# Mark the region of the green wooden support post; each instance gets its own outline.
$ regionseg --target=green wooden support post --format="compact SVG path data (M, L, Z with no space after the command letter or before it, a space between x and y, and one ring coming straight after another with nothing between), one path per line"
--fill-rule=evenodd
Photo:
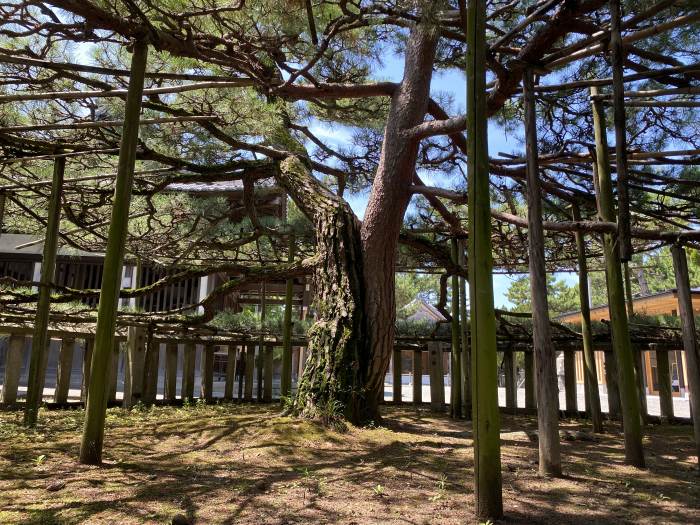
M401 362L402 354L400 350L394 349L392 359L392 399L394 403L401 403L402 399L402 390L401 375L402 377Z
M586 408L591 418L592 430L595 433L603 432L603 424L596 362L594 353L592 327L590 313L590 300L588 284L588 271L586 255L586 245L583 232L577 231L575 235L577 250L580 304L581 312L581 327L583 347L584 380L586 395ZM580 207L576 203L571 210L574 221L581 221Z
M263 368L264 352L264 337L261 333L255 362L256 364L256 377L257 381L256 396L257 401L263 401L263 378L264 372ZM266 312L267 308L266 301L266 282L261 282L260 303L260 316L261 332L265 331Z
M498 402L496 325L492 278L493 260L491 238L491 211L487 130L488 122L486 98L486 0L472 0L468 3L466 32L467 38L467 135L469 266L470 308L471 332L472 388L475 494L475 514L478 519L498 519L503 515L501 462L500 455L500 414Z
M96 332L90 383L80 455L80 462L87 464L100 464L104 437L104 425L107 402L107 393L105 387L114 338L128 225L129 212L138 139L140 114L148 49L146 42L137 41L134 45L119 155L116 183L112 205L112 212L105 255L101 290L98 308Z
M274 347L269 344L264 345L263 364L263 368L264 376L263 381L264 385L263 394L263 401L267 403L272 401L273 386L274 354Z
M468 325L466 279L463 277L459 277L459 306L460 328L461 360L460 359L461 370L462 392L462 413L465 418L471 418L472 412L472 395L470 379L471 368L471 364L469 342L469 329ZM459 264L462 269L467 268L466 253L466 248L463 242L459 242Z
M88 388L90 380L90 374L94 344L94 339L90 337L84 340L84 348L82 366L81 398L81 402L87 402L88 394Z
M444 410L445 398L444 376L443 369L443 351L440 343L431 341L428 346L430 369L430 384L431 400L430 402L431 410L440 412Z
M526 351L524 354L524 369L525 375L524 379L525 399L525 408L530 409L536 409L535 388L534 352L530 351Z
M144 384L143 385L146 349L146 332L144 328L139 326L128 326L127 331L126 354L127 357L125 371L125 388L123 404L124 408L129 408L133 406L142 399ZM137 259L133 277L134 288L138 288L141 285L142 267L141 259ZM133 305L138 306L139 300L133 298Z
M614 354L617 362L625 444L625 462L642 469L645 463L642 442L642 428L634 362L625 303L624 286L617 234L607 232L604 236L604 254L608 287L608 297ZM595 140L595 165L594 176L597 181L596 186L599 218L605 222L615 222L616 218L607 139L604 109L601 101L593 98L592 104ZM590 88L592 97L598 96L598 88L594 86Z
M57 253L61 205L61 197L65 168L65 156L54 159L54 165L44 246L41 267L41 272L32 340L32 345L28 378L26 402L24 416L24 424L31 427L35 425L39 408L42 401L50 339L48 333L52 283L54 279Z
M237 347L234 345L228 345L225 381L224 392L224 400L229 402L233 400L233 391L236 372L236 365Z
M657 376L659 389L660 407L660 414L663 422L673 419L674 415L671 378L668 351L664 350L655 350L657 369Z
M542 220L542 197L539 178L538 141L537 137L536 104L534 89L534 72L528 67L523 76L523 97L525 109L525 126L527 163L526 170L527 185L526 189L528 212L528 246L533 332L533 346L535 354L536 382L538 405L537 415L538 423L539 463L539 473L544 476L558 476L562 474L558 423L559 417L556 358L551 336L544 244L545 244Z
M6 194L4 191L0 191L0 237L2 234L2 232L4 224L4 220L6 205L6 201L7 199Z
M213 403L213 375L214 353L215 348L213 343L206 343L203 349L201 359L201 392L200 397L207 403Z
M413 404L417 405L422 403L422 375L423 377L422 363L423 349L415 349L413 352L412 373L413 391Z
M57 366L57 377L56 386L54 394L54 402L62 404L67 402L69 392L71 375L75 344L75 340L71 338L66 338L61 340L61 346Z
M459 286L459 277L456 273L451 276L451 350L450 354L451 372L450 376L451 380L450 413L453 418L457 418L462 417L462 376L460 335ZM458 241L454 236L451 240L451 257L452 261L455 265L459 265L459 248Z
M244 398L244 382L246 374L246 347L241 345L239 357L239 362L237 366L238 388L237 394L237 398L238 402L242 402Z
M177 374L178 352L178 344L171 342L166 344L165 357L165 376L164 399L169 402L175 401L177 388Z
M17 400L17 395L20 376L26 339L24 335L11 334L9 340L5 366L5 370L2 393L2 402L6 404L14 404Z
M253 386L255 363L255 351L256 347L255 344L248 344L246 348L245 363L245 384L244 399L247 401L252 401L253 397Z
M689 401L694 430L696 446L696 456L698 460L698 465L700 469L700 356L698 352L698 343L689 277L686 253L683 247L677 244L670 247L673 260L679 309L679 314L681 321L682 335L687 367L687 381L690 397Z
M144 370L143 387L142 402L146 405L151 405L155 403L157 398L160 361L160 344L155 341L151 332L149 331L146 342L146 350Z
M289 278L286 280L285 303L283 325L283 346L281 376L281 384L280 401L284 402L285 398L290 398L292 390L292 346L293 324L292 318L293 304L294 278ZM290 263L294 261L295 255L295 236L291 234L289 240L289 250L288 259Z
M184 344L183 363L183 370L181 390L181 396L183 400L187 399L191 401L194 397L195 371L196 347L194 342L189 341Z
M619 419L621 415L621 402L618 381L618 375L616 361L613 351L606 351L604 354L605 374L608 402L608 414L611 419Z
M643 422L647 421L648 411L647 407L646 388L644 382L644 372L643 361L644 359L643 350L634 347L633 352L636 384L639 400L640 414Z
M115 339L111 358L111 362L108 375L109 379L108 384L108 401L113 402L117 402L117 393L119 366L120 350L121 346L119 341Z

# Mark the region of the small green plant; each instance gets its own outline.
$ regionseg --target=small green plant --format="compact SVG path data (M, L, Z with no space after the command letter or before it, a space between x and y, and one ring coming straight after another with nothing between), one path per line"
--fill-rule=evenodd
M291 396L281 396L280 401L282 408L284 414L288 414L291 413L294 407L294 398Z
M186 410L190 409L192 406L191 400L188 396L183 399L183 403L182 408Z
M385 488L380 484L378 484L372 488L373 492L376 497L384 497L386 494Z
M205 399L203 398L198 398L196 402L195 407L198 409L202 409L206 408L207 404Z
M47 456L43 454L38 456L32 460L35 465L36 466L40 466L46 461L47 457Z

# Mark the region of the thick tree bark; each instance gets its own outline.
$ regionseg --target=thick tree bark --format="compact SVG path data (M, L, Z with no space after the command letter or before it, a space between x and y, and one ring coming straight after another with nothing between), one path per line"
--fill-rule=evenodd
M394 271L399 235L406 209L412 194L411 187L418 151L419 141L405 133L422 122L427 111L434 58L438 37L438 30L429 21L415 26L412 30L406 46L404 77L392 98L378 169L373 184L361 230L362 252L364 268L365 306L369 342L372 360L367 379L367 396L374 404L378 403L383 393L384 377L393 349L395 316Z
M347 203L329 191L313 177L307 165L300 158L290 157L281 162L278 181L315 226L318 263L312 276L315 293L316 322L308 332L308 349L310 353L294 402L295 411L302 416L329 420L344 417L355 424L378 417L376 400L366 392L366 379L370 361L370 347L368 343L366 313L363 307L364 298L360 236L360 224Z

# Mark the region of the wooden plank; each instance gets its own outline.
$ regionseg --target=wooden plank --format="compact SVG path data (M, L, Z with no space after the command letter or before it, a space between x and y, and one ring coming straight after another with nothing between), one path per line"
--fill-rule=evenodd
M165 356L165 377L164 400L173 402L176 399L177 383L178 345L174 343L169 343L166 345Z
M443 411L445 402L444 374L443 373L443 351L440 343L434 342L429 342L428 349L430 368L430 386L431 398L430 405L432 410L439 411Z
M412 371L413 393L413 404L422 404L422 378L423 374L422 365L423 350L413 350L413 366Z
M655 350L657 370L657 378L659 387L660 407L660 413L662 420L668 421L674 417L671 377L668 352Z
M266 402L272 402L273 384L273 367L274 347L267 345L264 347L263 362L264 375L263 382L264 380L263 401Z
M401 403L402 401L401 367L401 350L394 350L392 358L392 398L395 403Z
M201 397L208 403L213 402L213 376L214 354L215 347L211 343L205 345L202 353L201 370Z
M566 413L573 415L578 411L576 378L575 361L575 351L568 349L564 351L564 375L565 391Z
M146 350L146 330L140 327L129 327L127 331L127 340L128 366L129 388L125 389L124 406L128 408L134 405L142 399L144 386L144 377Z
M54 401L57 403L66 403L68 398L75 345L75 339L62 339L57 366L57 382L54 395Z
M224 393L224 400L229 401L233 400L233 391L236 372L236 367L237 345L228 345L227 353L226 374Z
M3 403L11 404L17 402L17 394L23 359L26 337L21 335L12 334L9 340L6 360L2 394L2 399Z
M183 363L183 372L181 390L182 399L192 400L194 397L195 369L196 347L193 342L188 342L184 344Z

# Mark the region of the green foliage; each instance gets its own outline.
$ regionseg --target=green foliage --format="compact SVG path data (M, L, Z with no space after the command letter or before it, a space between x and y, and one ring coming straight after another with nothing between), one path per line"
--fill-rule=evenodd
M579 309L579 296L577 287L567 285L564 280L556 279L552 274L548 274L547 278L550 315L555 315L574 310ZM519 276L514 279L507 291L506 297L514 306L511 311L520 312L531 312L530 285L530 281L529 276Z

